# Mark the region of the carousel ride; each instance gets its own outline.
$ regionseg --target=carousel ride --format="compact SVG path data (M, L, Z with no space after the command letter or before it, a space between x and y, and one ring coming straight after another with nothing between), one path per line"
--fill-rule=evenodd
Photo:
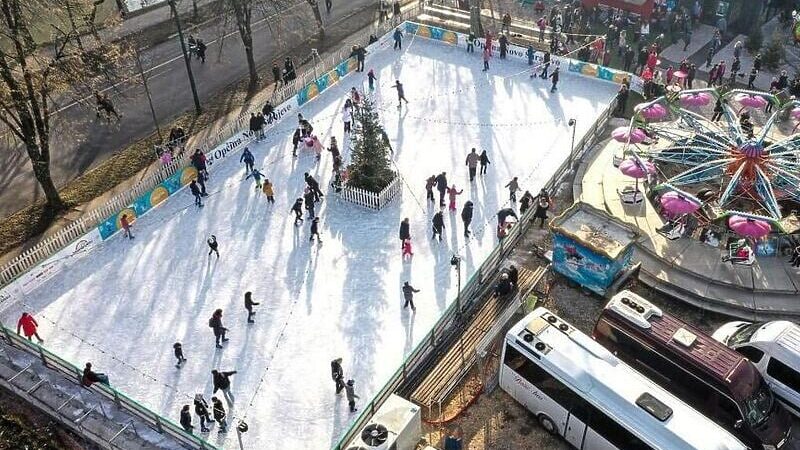
M622 173L636 180L634 188L627 187L619 193L624 203L638 203L648 198L668 223L660 232L670 239L676 239L701 229L702 235L696 237L712 246L725 236L736 235L726 246L730 252L728 256L733 262L752 263L755 254L774 255L795 244L790 235L800 233L800 222L795 211L800 210L800 134L796 134L800 119L800 102L793 100L783 101L772 94L743 90L732 90L723 94L713 88L682 91L676 88L663 96L637 106L630 125L613 130L612 137L623 144L622 153L616 156L614 163ZM640 191L640 179L647 180L645 192Z

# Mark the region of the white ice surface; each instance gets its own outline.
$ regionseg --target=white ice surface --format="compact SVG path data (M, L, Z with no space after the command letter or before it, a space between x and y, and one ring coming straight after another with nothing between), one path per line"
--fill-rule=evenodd
M177 422L180 408L196 391L211 397L210 369L239 370L232 378L236 402L228 417L246 415L251 430L242 437L246 449L325 449L335 443L356 415L348 413L345 395L335 395L328 362L341 355L346 378L353 378L361 406L377 392L456 295L456 278L448 260L455 249L463 256L466 281L495 245L494 213L507 202L506 182L518 175L524 188L535 194L568 155L570 142L569 118L577 118L578 138L584 134L617 90L613 84L562 73L559 93L549 94L550 81L529 80L524 63L493 59L491 72L483 74L480 52L467 56L462 50L421 39L406 39L405 53L383 49L368 56L367 68L374 68L379 79L378 100L383 105L383 120L395 150L394 159L407 183L401 199L379 213L366 211L326 195L320 207L323 246L308 245L308 224L295 228L289 208L304 186L303 172L310 171L328 192L332 159L327 151L318 165L308 151L291 159L291 133L296 118L288 116L264 142L250 146L263 172L275 182L276 204L271 207L245 176L236 154L214 167L205 208L194 208L189 192L183 191L134 223L135 241L117 236L34 292L25 302L4 309L3 319L13 324L23 309L33 310L48 348L79 366L91 360L97 370L109 373L113 385ZM430 240L429 230L433 209L425 204L424 179L443 170L464 193L458 200L458 212L468 198L476 204L472 239L465 243L459 215L446 213L446 239L441 244ZM355 73L301 109L326 144L333 135L342 143L341 108L345 91L366 78ZM470 186L464 160L469 148L487 149L492 162L488 174ZM231 342L217 352L207 320L215 308L223 308ZM402 217L410 217L415 255L411 263L401 262L398 226ZM400 286L405 279L419 289L416 314L403 310ZM247 326L242 297L248 289L260 303L255 324ZM392 85L396 77L403 81L410 104L398 113ZM222 256L218 262L206 257L208 234L217 235ZM175 369L171 344L181 341L188 361L182 369ZM234 432L220 438L213 429L208 439L227 448L239 448Z

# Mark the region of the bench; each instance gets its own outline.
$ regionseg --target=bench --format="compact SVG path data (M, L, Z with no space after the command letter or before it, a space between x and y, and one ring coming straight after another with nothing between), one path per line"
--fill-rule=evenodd
M499 272L488 285L489 289L482 292L481 297L476 303L476 312L466 319L460 333L455 330L451 334L453 338L440 345L433 357L438 359L428 366L427 373L421 374L422 381L418 384L409 397L413 402L428 409L444 395L455 379L459 378L471 367L475 360L477 346L494 324L498 315L502 313L518 293L528 292L542 277L546 271L544 267L538 267L534 271L520 266L518 282L516 289L506 296L498 297L493 294L495 284L499 277Z

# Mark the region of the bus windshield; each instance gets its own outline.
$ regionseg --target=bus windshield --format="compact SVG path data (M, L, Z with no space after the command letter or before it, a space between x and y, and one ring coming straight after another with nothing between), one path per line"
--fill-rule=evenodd
M764 324L762 323L753 323L743 327L736 332L729 338L728 345L734 347L740 344L747 343L755 332Z
M772 409L773 403L773 396L766 384L762 379L757 389L745 401L745 418L750 427L756 427L764 423L768 418Z

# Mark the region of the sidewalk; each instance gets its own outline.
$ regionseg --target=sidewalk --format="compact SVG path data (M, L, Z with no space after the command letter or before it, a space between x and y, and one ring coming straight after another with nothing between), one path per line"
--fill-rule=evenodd
M685 59L691 59L699 52L700 52L712 41L716 27L704 24L699 24L693 31L690 44L688 46L686 51L683 50L685 44L683 40L679 39L675 44L671 45L663 50L660 55L662 62L662 66L668 61L678 65ZM703 53L703 58L706 56Z

